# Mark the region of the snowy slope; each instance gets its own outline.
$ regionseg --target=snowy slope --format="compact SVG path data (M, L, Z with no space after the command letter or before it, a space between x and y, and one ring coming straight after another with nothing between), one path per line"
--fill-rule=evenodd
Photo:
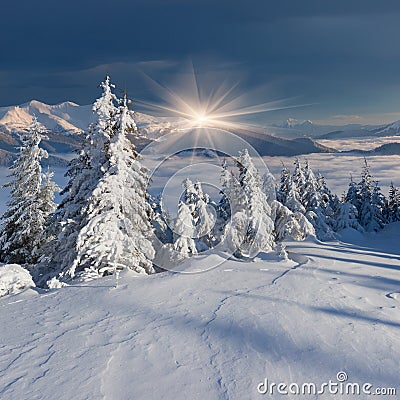
M33 290L0 299L1 350L0 357L0 397L5 400L18 399L133 399L138 400L167 399L258 399L257 386L266 378L271 382L314 382L318 385L331 379L335 382L338 371L346 371L350 382L370 382L374 387L398 387L398 361L400 357L400 321L399 256L400 224L392 224L379 234L359 238L356 245L335 242L323 245L312 241L288 243L290 261L280 261L269 255L261 255L255 262L247 263L230 260L209 272L194 274L163 273L146 277L127 272L120 276L119 288L114 288L114 277L101 278L85 286L74 286L47 292ZM215 255L208 259L196 258L187 267L190 272L221 260ZM298 398L298 396L274 394L271 398ZM317 398L343 398L326 394ZM365 399L366 395L347 397Z
M400 134L400 121L397 121L393 123L388 125L383 129L377 131L376 134L377 135L391 136L389 135L395 136Z

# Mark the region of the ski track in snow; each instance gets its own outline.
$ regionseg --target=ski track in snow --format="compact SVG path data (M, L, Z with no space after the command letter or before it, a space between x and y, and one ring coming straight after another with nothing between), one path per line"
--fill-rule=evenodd
M351 382L370 382L375 386L398 386L398 360L400 356L399 270L400 261L396 250L398 235L389 240L382 234L374 239L374 248L367 248L367 243L356 245L334 242L323 244L314 241L288 243L289 261L281 261L262 257L256 262L227 261L223 266L202 274L191 275L167 273L142 278L128 272L121 275L119 288L113 288L113 277L104 278L80 287L69 287L44 293L32 290L1 299L0 374L0 398L8 400L21 399L136 399L140 400L165 399L252 399L263 398L256 392L257 384L265 378L275 382L322 382L335 378L337 371L346 371ZM272 398L299 398L291 395L280 396L276 394ZM326 394L318 398L335 398Z

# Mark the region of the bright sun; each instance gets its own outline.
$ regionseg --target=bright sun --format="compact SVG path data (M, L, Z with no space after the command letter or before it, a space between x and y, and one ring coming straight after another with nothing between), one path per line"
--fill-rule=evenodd
M193 118L193 123L198 126L201 127L202 127L207 124L208 118L208 117L206 114L202 113L201 114L195 115Z
M212 128L231 129L240 127L249 127L248 123L244 121L241 117L247 117L254 114L262 113L289 108L293 108L306 105L307 104L295 105L287 105L288 99L283 99L261 103L249 103L249 95L245 93L241 93L236 89L237 85L227 86L226 82L215 83L212 90L207 91L199 84L198 77L193 68L192 70L182 76L180 80L180 90L174 90L160 84L149 77L150 81L156 86L158 94L163 101L153 103L139 102L149 109L153 109L161 113L165 116L173 116L180 117L183 122L181 126L182 129L200 128ZM205 87L210 87L206 82Z

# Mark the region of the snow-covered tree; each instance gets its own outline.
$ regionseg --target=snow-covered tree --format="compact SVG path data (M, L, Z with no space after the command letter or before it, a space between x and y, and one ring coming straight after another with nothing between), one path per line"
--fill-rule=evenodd
M53 181L54 173L48 170L43 175L44 183L41 191L39 196L41 204L42 211L48 216L55 211L57 206L54 201L55 193L59 193L60 189L57 184Z
M271 171L266 171L268 172L265 172L262 178L262 190L265 195L266 195L267 201L270 205L273 201L277 200L277 191L276 182L274 176L269 172Z
M385 205L384 198L377 183L373 179L366 159L364 159L364 163L361 182L359 183L358 188L360 198L359 215L360 223L367 232L380 230L385 224Z
M304 170L304 180L303 205L306 209L306 215L308 219L312 224L314 226L317 237L322 240L328 240L334 238L334 233L328 222L328 218L326 214L327 209L322 199L318 182L307 160Z
M43 260L50 265L50 276L57 276L62 281L69 281L79 276L99 276L113 273L118 268L129 268L139 273L153 273L152 259L154 255L154 250L151 242L152 228L150 223L152 211L146 190L148 181L147 171L140 162L140 156L136 151L134 145L127 139L127 134L137 128L132 113L128 108L126 95L116 108L115 97L111 91L111 87L108 76L101 86L103 90L101 97L94 103L95 121L89 128L84 146L77 160L72 163L69 171L70 181L67 186L67 195L57 211L57 219L60 229L52 244L53 251Z
M333 228L336 233L347 228L351 228L363 232L364 230L359 223L358 218L358 212L356 207L352 204L348 202L343 203L336 197L335 201L334 210L334 224Z
M112 135L115 123L115 117L117 110L115 103L116 99L111 90L113 86L107 76L101 84L102 94L93 104L94 120L85 133L81 148L78 152L77 157L71 161L66 176L70 179L61 193L64 197L53 218L53 233L55 237L44 249L44 255L41 260L40 267L40 279L39 284L45 285L48 277L54 277L61 271L69 270L77 257L77 237L84 224L85 216L84 209L87 205L93 191L103 175L102 166L107 161L104 150L105 144Z
M45 226L49 214L54 211L54 193L57 189L56 185L51 181L51 174L43 175L40 161L48 156L47 152L39 147L41 139L41 131L35 116L31 125L30 132L21 135L22 146L20 147L18 157L11 167L11 181L4 186L11 188L11 200L7 203L8 209L1 217L3 221L0 238L1 259L6 262L10 262L22 264L35 264L39 256L40 248L47 241ZM43 187L43 177L46 181Z
M388 204L389 222L393 222L400 221L400 197L398 188L394 186L393 182L391 182L389 190Z
M350 176L350 181L348 190L344 198L344 201L351 204L355 206L357 210L360 210L361 200L359 190L359 185L357 185L356 181L355 183L352 176Z
M306 189L305 187L306 183L305 171L298 158L296 158L294 164L295 167L293 172L292 179L293 182L297 189L298 195L299 195L299 199L303 205L304 207L303 199L305 195Z
M151 221L153 226L155 235L161 243L165 244L168 243L172 243L173 240L172 231L170 227L171 223L169 215L163 208L161 197L162 196L158 196L157 199L151 201L151 205L153 210L152 214L153 216Z
M181 200L178 205L178 211L176 219L174 226L174 241L173 248L183 259L188 257L197 253L196 245L194 240L195 234L195 224L193 218L192 213L188 205L187 205Z
M282 167L279 187L277 191L277 199L280 203L285 204L286 204L287 198L289 191L289 187L292 182L290 170L283 164Z
M286 198L284 205L292 211L295 212L299 212L305 214L306 212L305 208L304 207L301 202L300 195L297 189L297 187L293 181L291 177L289 177L288 184L288 190Z
M320 198L320 205L326 218L327 224L335 231L334 224L335 226L334 206L337 196L333 195L327 184L324 176L320 173L318 173L316 178L317 180L317 188Z
M148 181L147 171L140 162L140 156L136 151L134 146L126 136L128 132L136 127L127 105L126 95L117 114L114 134L104 145L106 160L102 167L103 174L83 209L85 216L82 226L77 237L76 246L77 253L71 267L61 273L68 278L72 278L79 272L87 270L94 270L101 275L113 273L116 269L128 268L140 273L145 273L149 274L153 272L152 260L154 256L154 250L151 242L152 228L150 223L152 211L148 201L147 187Z
M237 165L239 169L239 182L241 191L238 211L235 214L231 221L227 226L225 231L224 238L230 250L234 250L231 246L236 246L235 251L236 255L241 256L252 257L260 251L268 251L272 249L274 242L274 238L273 234L274 224L271 218L271 208L268 203L267 196L263 193L261 179L257 170L252 161L247 149L240 152L237 161Z
M209 196L204 193L200 182L197 182L195 185L197 196L194 206L195 224L195 233L197 238L199 242L204 244L204 249L212 248L215 241L214 233L213 233L216 220L216 215L215 210L209 203Z
M218 218L223 224L230 219L232 210L231 204L231 200L233 195L234 177L232 173L228 168L228 164L225 158L222 165L222 170L220 179L221 187L221 192L220 190L221 198L217 207Z
M182 185L184 189L183 197L183 201L184 201L186 205L188 205L191 212L194 213L195 206L196 200L197 202L198 194L196 188L193 182L188 178L186 178L183 183Z
M319 186L316 178L310 166L308 161L306 161L305 167L303 171L304 175L304 190L302 199L302 203L306 210L307 211L314 210L321 207L321 199L319 191Z
M183 200L191 212L195 230L194 235L199 251L202 251L212 247L215 241L214 233L214 229L216 221L216 213L214 208L209 203L209 196L203 192L202 186L200 182L193 183L189 178L186 178L183 184L184 189Z
M279 202L274 200L271 205L274 222L274 235L277 242L289 237L295 240L304 240L308 236L315 236L315 231L312 225L302 213L298 212L293 212Z

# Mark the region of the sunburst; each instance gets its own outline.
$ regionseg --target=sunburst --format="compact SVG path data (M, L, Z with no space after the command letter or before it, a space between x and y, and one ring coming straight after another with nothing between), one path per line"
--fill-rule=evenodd
M154 111L160 116L173 117L180 117L175 129L212 128L216 128L228 130L257 127L257 123L248 123L249 116L274 111L307 106L311 104L290 104L295 98L286 98L259 103L251 104L252 93L246 92L240 92L239 83L228 84L226 79L219 83L213 78L200 83L199 77L192 65L190 69L179 76L179 83L173 88L160 83L149 76L145 75L154 88L156 95L159 99L155 102L135 101L146 109ZM207 92L206 88L211 88ZM243 117L247 117L245 122Z

